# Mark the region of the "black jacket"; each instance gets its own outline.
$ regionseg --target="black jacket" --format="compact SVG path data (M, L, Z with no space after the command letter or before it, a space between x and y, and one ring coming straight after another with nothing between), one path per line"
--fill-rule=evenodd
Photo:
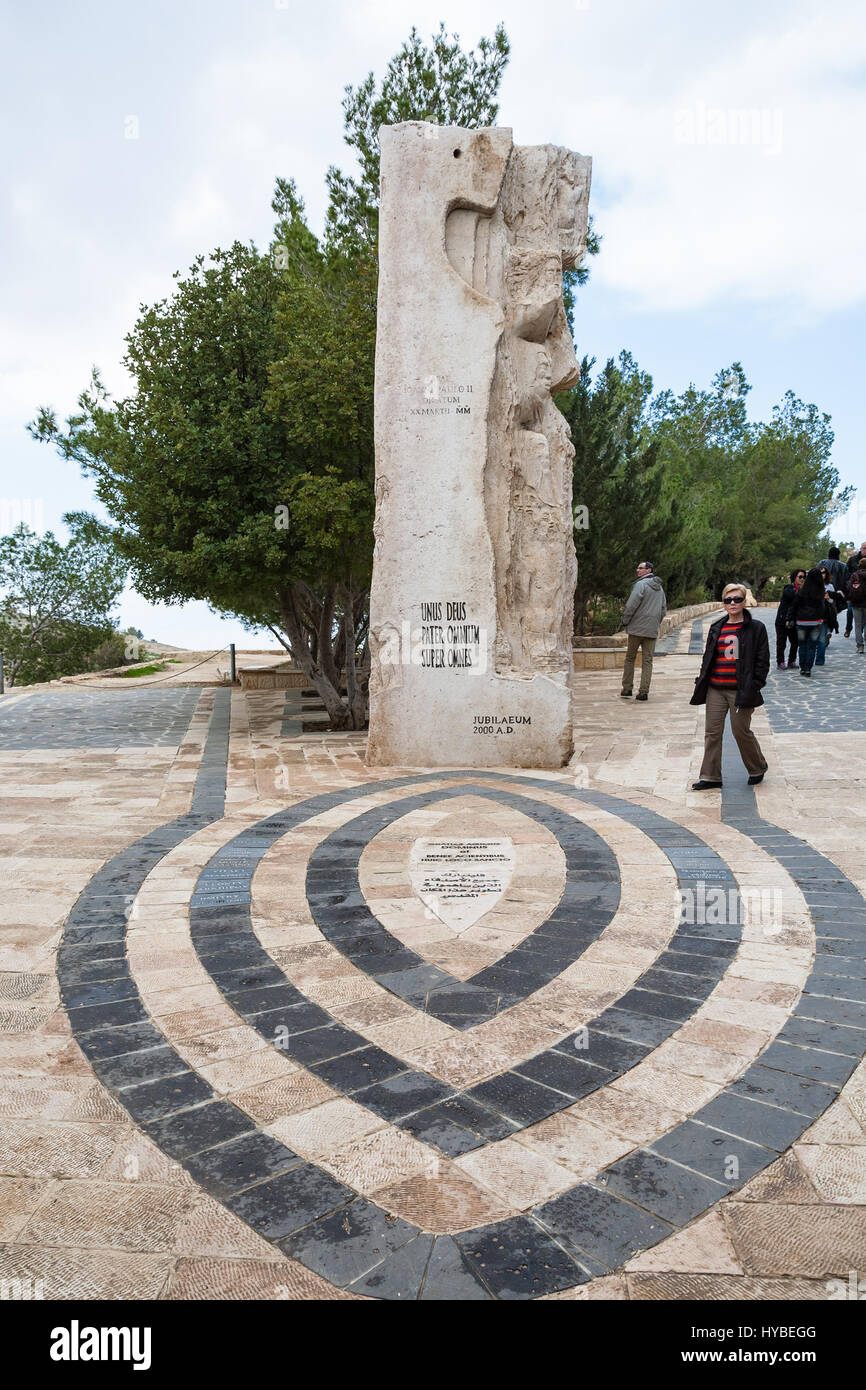
M770 652L767 631L763 622L752 619L749 610L744 610L742 624L738 635L736 708L755 707L764 704L761 689L766 681L770 665ZM705 704L710 683L710 674L716 653L718 639L722 628L728 619L724 616L713 623L709 630L701 668L690 703L694 705Z
M826 606L826 595L814 602L805 597L802 588L793 599L788 612L788 620L796 625L797 621L828 621Z
M779 603L776 614L775 625L777 628L786 626L790 616L791 605L798 591L794 583L791 582L785 585Z

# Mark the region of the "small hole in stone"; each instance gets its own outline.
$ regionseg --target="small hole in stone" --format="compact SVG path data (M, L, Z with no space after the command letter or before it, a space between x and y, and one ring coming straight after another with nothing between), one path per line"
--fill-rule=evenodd
M458 147L453 152L454 158L459 158L461 155L461 151Z

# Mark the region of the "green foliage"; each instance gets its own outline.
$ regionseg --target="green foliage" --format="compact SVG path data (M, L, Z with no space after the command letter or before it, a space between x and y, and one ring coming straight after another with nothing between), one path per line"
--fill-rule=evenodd
M122 678L136 678L146 676L166 670L166 663L154 663L121 672L120 674Z
M592 362L584 362L581 382L558 401L571 425L575 445L574 498L589 509L589 529L574 532L580 570L575 614L578 632L598 621L606 631L608 610L598 597L623 599L629 591L638 559L650 558L663 581L670 607L714 597L730 579L743 579L759 597L772 576L785 575L795 563L812 563L828 545L820 540L823 529L850 504L852 488L839 489L839 474L830 461L833 438L829 417L788 392L767 423L749 421L745 406L750 387L739 362L718 373L707 390L690 386L678 396L667 390L651 399L652 381L625 352L615 365L611 359L592 384L588 378Z
M578 385L556 398L570 426L576 451L574 465L574 503L587 509L589 526L574 533L578 562L578 583L575 599L575 619L578 632L586 627L588 606L599 594L624 600L630 589L637 558L653 558L656 541L653 526L662 484L657 458L658 450L646 418L652 386L652 377L640 370L630 353L622 351L617 362L610 358L593 383L590 375L595 359L583 359Z
M510 53L510 44L503 25L498 25L492 39L481 37L476 51L464 51L456 34L448 37L443 23L427 48L415 29L389 64L380 87L372 72L356 87L346 86L343 104L346 143L356 152L360 177L349 176L332 166L326 174L330 198L325 239L330 247L351 255L360 250L374 256L378 235L379 173L379 127L416 119L438 124L478 128L495 124L498 113L497 94Z
M125 567L99 525L81 514L67 514L64 519L72 534L66 546L49 531L40 537L22 523L9 535L0 539L0 649L3 653L6 683L11 686L45 681L87 670L95 650L115 634L110 612L123 588Z

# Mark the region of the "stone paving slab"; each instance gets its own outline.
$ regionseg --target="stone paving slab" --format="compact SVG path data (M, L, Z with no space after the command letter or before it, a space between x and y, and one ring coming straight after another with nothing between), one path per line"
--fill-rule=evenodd
M702 714L686 704L698 657L679 652L658 666L648 704L623 708L616 675L576 676L577 755L564 774L364 769L362 735L284 735L285 692L41 692L0 709L0 755L10 793L0 843L6 898L0 933L0 1186L6 1197L0 1256L4 1277L48 1277L55 1297L480 1299L829 1298L828 1282L860 1267L866 1250L866 1068L866 906L851 807L856 773L832 748L859 728L814 733L807 754L784 723L810 719L772 672L766 709L755 717L772 769L755 795L726 749L724 796L692 794ZM473 928L475 957L441 950L441 926L410 912L406 846L439 823L455 834L510 833L516 852L515 892ZM835 639L821 680L846 699L861 670ZM723 918L678 916L699 890L722 893ZM57 776L55 747L76 764L69 788ZM762 920L760 893L779 895L772 921ZM797 793L804 767L812 768L803 811Z

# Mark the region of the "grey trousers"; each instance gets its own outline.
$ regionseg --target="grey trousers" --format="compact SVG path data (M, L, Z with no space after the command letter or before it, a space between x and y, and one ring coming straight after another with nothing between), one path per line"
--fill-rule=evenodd
M722 746L725 718L730 713L731 727L740 753L749 775L765 772L768 766L757 740L750 727L753 710L748 708L735 709L736 692L724 690L710 685L707 691L705 726L705 741L704 756L699 776L701 780L722 782Z
M622 690L627 693L632 693L637 652L641 648L642 654L641 676L639 690L639 694L647 694L651 684L654 651L657 639L643 636L629 635L623 669Z

